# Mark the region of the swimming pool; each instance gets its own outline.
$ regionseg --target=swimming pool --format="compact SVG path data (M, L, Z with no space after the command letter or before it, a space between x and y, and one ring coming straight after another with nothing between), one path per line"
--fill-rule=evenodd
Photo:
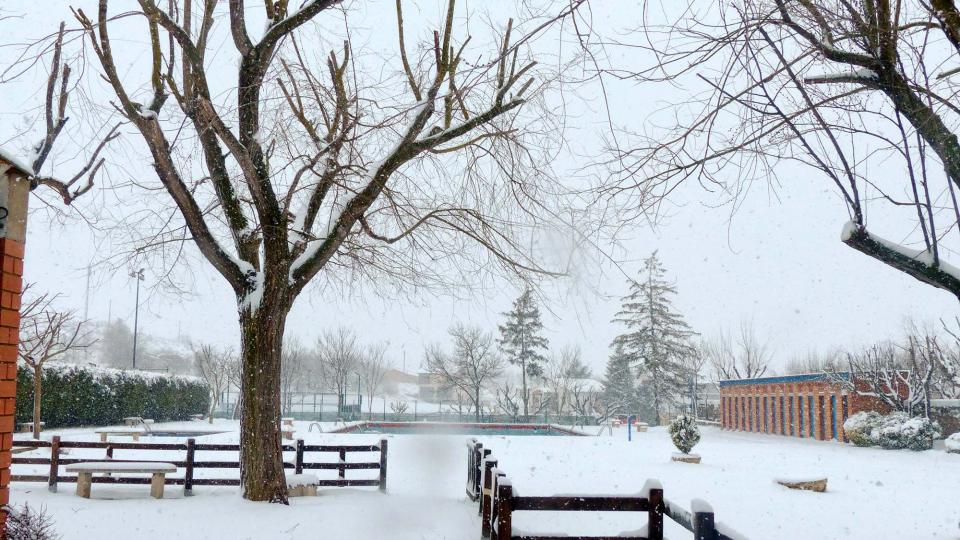
M517 436L580 436L584 434L572 430L548 424L458 423L424 422L365 422L338 430L334 433L378 434L445 435L477 435L496 436L500 435Z

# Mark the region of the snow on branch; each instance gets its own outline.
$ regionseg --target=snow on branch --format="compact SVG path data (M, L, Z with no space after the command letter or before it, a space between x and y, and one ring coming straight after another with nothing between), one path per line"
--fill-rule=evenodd
M841 241L853 248L880 261L925 283L951 292L960 298L960 269L942 261L930 249L918 250L909 248L870 233L861 224L851 221L846 223L841 233Z

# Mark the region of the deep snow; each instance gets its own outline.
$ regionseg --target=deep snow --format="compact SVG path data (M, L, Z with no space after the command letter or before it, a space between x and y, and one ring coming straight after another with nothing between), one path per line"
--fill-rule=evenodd
M522 496L566 493L637 494L648 478L659 478L671 502L689 508L693 499L701 499L714 508L717 520L752 538L957 538L960 507L955 498L960 480L960 455L944 453L942 446L927 452L894 451L706 428L695 451L704 458L701 465L670 462L673 447L664 428L653 428L628 443L623 429L603 437L478 437L492 450ZM193 497L183 498L181 488L169 485L163 501L149 499L147 486L113 486L94 484L92 500L76 498L73 484L61 484L59 493L50 494L43 483L13 483L11 502L46 506L65 540L109 537L140 538L299 538L305 536L352 539L478 539L479 524L474 505L464 497L466 456L464 436L386 435L390 441L388 495L364 489L322 489L319 497L293 498L289 507L242 501L237 488L195 487ZM523 531L610 534L642 528L646 520L641 514L529 512L516 514L515 525ZM310 443L368 444L378 441L381 435L307 433L307 422L297 422L297 435ZM829 476L828 492L823 494L790 490L774 483L774 478L812 474ZM233 432L204 437L204 442L236 442L236 423L220 420L214 427L232 428ZM64 430L65 439L95 440L92 430ZM667 536L687 539L691 535L668 523ZM372 476L376 471L348 471L348 478ZM29 466L17 466L17 472L25 472ZM333 453L323 458L335 462Z

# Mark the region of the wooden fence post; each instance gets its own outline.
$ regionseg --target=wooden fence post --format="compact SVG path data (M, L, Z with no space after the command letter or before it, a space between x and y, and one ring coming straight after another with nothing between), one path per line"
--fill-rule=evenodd
M713 540L715 537L715 529L714 512L695 512L693 521L694 537L695 540Z
M492 471L497 467L497 460L494 459L490 460L486 460L484 464L483 485L480 498L480 511L482 526L482 537L487 538L490 536L490 526L492 503L492 496L491 492L492 486Z
M497 540L503 539L508 540L512 537L512 486L507 478L502 478L498 484L498 509L496 535Z
M114 449L112 445L108 445L106 449L106 457L109 461L109 459L113 459L113 455Z
M48 481L48 490L53 493L57 492L60 445L60 436L52 436L51 448L50 467Z
M648 498L650 507L648 513L648 540L663 540L663 515L664 511L663 490L656 488L649 489Z
M186 450L186 466L184 480L184 496L192 496L195 454L195 439L190 437L187 441Z
M302 474L303 470L304 458L304 441L301 439L297 439L296 444L295 470L295 474Z
M387 439L381 439L380 444L380 458L379 481L379 489L382 493L386 491L387 483L387 466L388 444Z
M345 467L344 465L346 461L346 451L342 449L339 452L340 467L339 468L339 478L344 480L345 476Z

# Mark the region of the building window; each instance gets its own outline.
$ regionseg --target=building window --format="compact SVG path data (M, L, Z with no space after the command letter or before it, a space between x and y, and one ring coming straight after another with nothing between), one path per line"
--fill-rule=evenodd
M831 428L831 439L836 440L837 438L837 403L835 395L831 395L830 400Z
M819 411L819 440L823 440L826 439L826 419L825 400L824 395L821 394L817 396Z
M794 401L794 396L790 395L788 398L789 403L788 410L788 418L789 422L788 429L788 435L794 435L795 431L794 426L794 418L795 413L794 408L795 408Z
M754 399L754 415L755 419L754 426L755 427L754 431L760 431L760 404L759 397Z
M848 417L849 410L848 409L848 396L843 394L842 399L842 422L845 422ZM843 438L844 442L848 442L848 440L844 431Z
M797 400L798 412L798 434L801 438L805 436L804 429L804 396L800 395Z
M785 410L784 397L782 394L779 398L779 417L780 421L779 426L781 435L786 435L785 422Z
M764 395L763 400L763 433L769 433L768 424L768 397Z

